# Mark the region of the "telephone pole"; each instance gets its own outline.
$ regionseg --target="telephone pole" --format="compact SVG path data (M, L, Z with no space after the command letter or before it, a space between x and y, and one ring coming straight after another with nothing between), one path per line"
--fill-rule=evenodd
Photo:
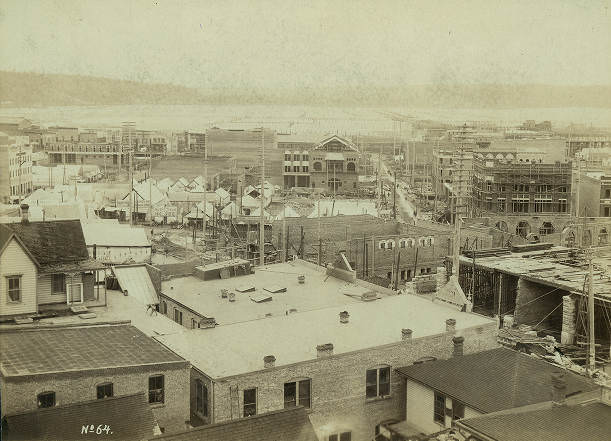
M264 193L265 169L265 144L264 128L262 125L261 130L262 138L261 153L261 181L260 204L260 218L259 241L259 262L261 266L264 266L264 246L265 242L264 227L265 221L264 210L265 206L264 201L265 194Z
M588 370L591 375L596 370L595 358L595 317L594 313L595 303L593 285L593 250L591 245L588 250L588 304Z

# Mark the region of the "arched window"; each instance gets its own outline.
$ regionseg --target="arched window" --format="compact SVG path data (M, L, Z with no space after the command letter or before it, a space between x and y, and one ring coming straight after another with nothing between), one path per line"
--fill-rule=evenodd
M407 244L408 248L414 248L415 244L415 240L412 238L408 238L407 240Z
M425 239L423 238L419 238L418 241L418 246L420 247L424 247L425 245Z
M355 163L351 162L348 162L347 165L347 172L355 172L356 170L356 168Z
M428 239L427 237L427 246L431 247L431 245L432 247L434 243L434 239L433 237L429 237Z
M395 241L391 239L387 241L387 249L392 250L395 246Z
M406 248L407 241L406 239L403 239L399 240L399 248Z
M314 171L322 171L322 163L317 161L316 163L315 161L313 165Z
M379 249L386 249L386 242L384 241L380 241L379 244Z

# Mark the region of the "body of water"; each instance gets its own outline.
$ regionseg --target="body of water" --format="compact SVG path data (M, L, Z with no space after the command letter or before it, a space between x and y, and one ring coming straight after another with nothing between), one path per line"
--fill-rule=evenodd
M82 128L119 127L123 121L135 121L138 129L171 131L184 130L202 131L209 127L234 128L248 128L264 126L291 133L319 132L331 132L367 135L392 131L394 125L387 115L392 112L416 118L455 123L482 121L494 123L500 126L516 126L527 120L551 120L555 128L564 127L572 123L611 128L611 108L539 108L509 109L439 109L344 107L321 107L290 105L126 105L122 106L76 106L29 108L0 108L0 116L23 116L45 126L56 125L75 126Z

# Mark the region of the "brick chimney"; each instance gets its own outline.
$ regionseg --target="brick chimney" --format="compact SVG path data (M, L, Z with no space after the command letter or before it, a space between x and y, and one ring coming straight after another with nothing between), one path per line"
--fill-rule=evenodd
M407 328L403 328L401 331L401 332L402 341L411 341L413 332L412 330Z
M552 405L556 407L562 406L566 405L566 391L567 387L566 380L564 372L555 372L551 374L552 392Z
M463 356L463 351L464 337L460 336L455 336L457 337L453 337L452 342L453 340L453 357Z
M347 311L343 311L339 313L340 323L344 324L349 322L349 314Z
M26 224L29 223L29 205L24 203L25 204L21 204L20 209L21 207L21 220L22 224Z
M446 332L455 332L456 328L456 320L451 318L446 320Z
M318 345L316 349L317 349L317 358L320 358L333 355L333 351L334 347L332 343L328 343L326 344Z
M233 292L228 292L228 298L229 302L235 302L235 293Z
M204 318L200 320L200 328L204 328L205 329L209 328L213 328L216 326L216 322L214 318Z
M264 357L264 368L274 368L276 359L274 355L268 355Z

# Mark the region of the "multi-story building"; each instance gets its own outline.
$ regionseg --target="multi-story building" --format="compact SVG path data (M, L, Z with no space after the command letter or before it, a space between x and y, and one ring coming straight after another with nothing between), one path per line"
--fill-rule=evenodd
M611 173L593 172L582 174L579 184L579 216L604 217L611 217Z
M572 161L543 162L541 158L537 160L523 159L515 159L512 154L505 156L497 154L498 156L477 154L473 163L473 189L472 193L474 214L493 218L497 228L514 233L524 239L531 233L543 236L560 231L562 224L570 221L572 206Z
M191 362L191 422L198 417L202 424L213 424L297 406L306 407L318 438L327 441L345 439L363 440L373 439L377 425L386 420L403 416L402 404L405 381L392 370L427 356L446 358L451 354L453 338L458 331L465 339L465 354L496 347L496 321L412 295L392 295L392 291L356 279L356 275L342 254L337 262L317 277L308 272L301 277L301 268L292 271L294 279L275 279L252 286L252 281L241 282L242 277L226 280L231 285L224 300L221 293L207 295L200 291L191 293L192 302L205 303L204 297L220 297L216 300L208 299L210 312L203 328L154 337L159 341ZM346 298L343 302L326 286L325 277L341 285ZM220 311L234 308L244 320L232 323L224 320ZM311 294L324 303L322 307L313 309ZM274 274L274 266L270 265L255 272ZM329 306L329 296L342 303ZM216 317L225 325L215 326ZM213 303L226 303L215 308ZM231 322L232 314L224 314Z
M305 150L284 150L283 173L284 188L303 187L336 194L344 194L357 193L360 171L360 153L353 141L334 135L324 139Z
M566 152L568 157L575 157L576 153L584 149L590 149L607 148L611 147L611 136L577 136L573 137L569 137L566 142Z
M17 137L10 137L0 132L0 203L9 203L18 202L32 192L32 150L27 141L28 137L19 136Z
M433 154L433 166L432 170L433 184L433 188L438 198L446 200L451 203L452 213L457 213L463 216L467 216L470 211L472 184L473 162L474 154L472 146L462 146L451 150L445 149L436 149Z

